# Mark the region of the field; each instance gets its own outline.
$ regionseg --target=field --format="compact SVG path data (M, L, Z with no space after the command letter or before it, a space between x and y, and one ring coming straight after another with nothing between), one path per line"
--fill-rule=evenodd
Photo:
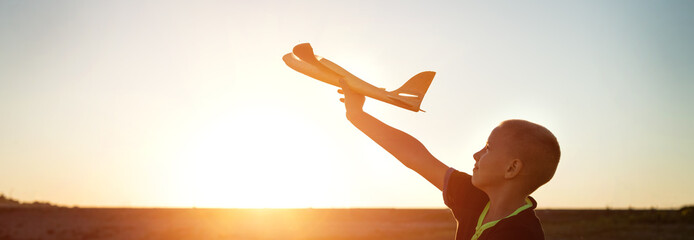
M0 240L17 239L222 239L327 239L335 240L348 239L372 240L379 239L453 239L456 225L449 211L445 209L141 209L91 208L0 208ZM673 240L678 239L694 239L694 223L691 212L671 210L538 210L537 214L543 223L547 239L628 239L632 240L647 239Z

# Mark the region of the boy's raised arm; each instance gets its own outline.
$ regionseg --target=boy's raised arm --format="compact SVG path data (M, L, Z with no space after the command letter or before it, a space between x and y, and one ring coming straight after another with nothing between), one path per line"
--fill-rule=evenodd
M445 173L449 167L442 163L431 154L420 141L406 133L392 127L384 123L363 111L363 105L366 97L351 90L345 82L341 79L340 83L343 88L337 92L345 94L344 99L341 99L345 104L347 118L352 124L391 154L407 167L415 171L426 179L440 190L443 190L444 180Z

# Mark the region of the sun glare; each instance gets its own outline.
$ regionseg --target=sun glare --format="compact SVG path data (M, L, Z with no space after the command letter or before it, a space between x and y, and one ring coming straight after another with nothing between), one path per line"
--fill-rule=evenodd
M326 206L330 197L327 193L315 190L328 188L328 183L320 179L330 177L319 171L306 171L306 169L315 169L316 160L303 153L309 145L314 154L324 148L316 139L321 139L319 132L296 116L286 113L281 121L277 121L276 113L254 111L254 112L225 117L214 123L208 124L194 133L186 147L181 150L178 172L184 176L176 191L181 191L191 195L189 204L195 207L268 208L298 208Z

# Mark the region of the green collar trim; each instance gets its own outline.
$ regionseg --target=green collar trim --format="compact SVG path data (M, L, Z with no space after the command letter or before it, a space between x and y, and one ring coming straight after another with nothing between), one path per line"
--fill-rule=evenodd
M499 221L516 215L522 211L532 207L532 202L527 198L525 199L526 203L526 204L520 207L512 213L504 218L489 222L482 225L482 223L489 209L490 204L488 202L479 217L478 220L475 230L476 230L474 235L472 236L471 240L476 240L480 237L483 232L483 231L496 225Z

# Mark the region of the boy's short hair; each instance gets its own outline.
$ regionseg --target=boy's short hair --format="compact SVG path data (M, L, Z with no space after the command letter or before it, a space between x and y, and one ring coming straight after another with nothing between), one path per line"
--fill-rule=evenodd
M555 136L546 128L540 125L525 120L511 119L502 122L498 127L508 144L507 154L511 157L520 159L523 163L523 168L529 180L531 193L538 188L549 181L553 176L556 170L561 155L559 145Z

